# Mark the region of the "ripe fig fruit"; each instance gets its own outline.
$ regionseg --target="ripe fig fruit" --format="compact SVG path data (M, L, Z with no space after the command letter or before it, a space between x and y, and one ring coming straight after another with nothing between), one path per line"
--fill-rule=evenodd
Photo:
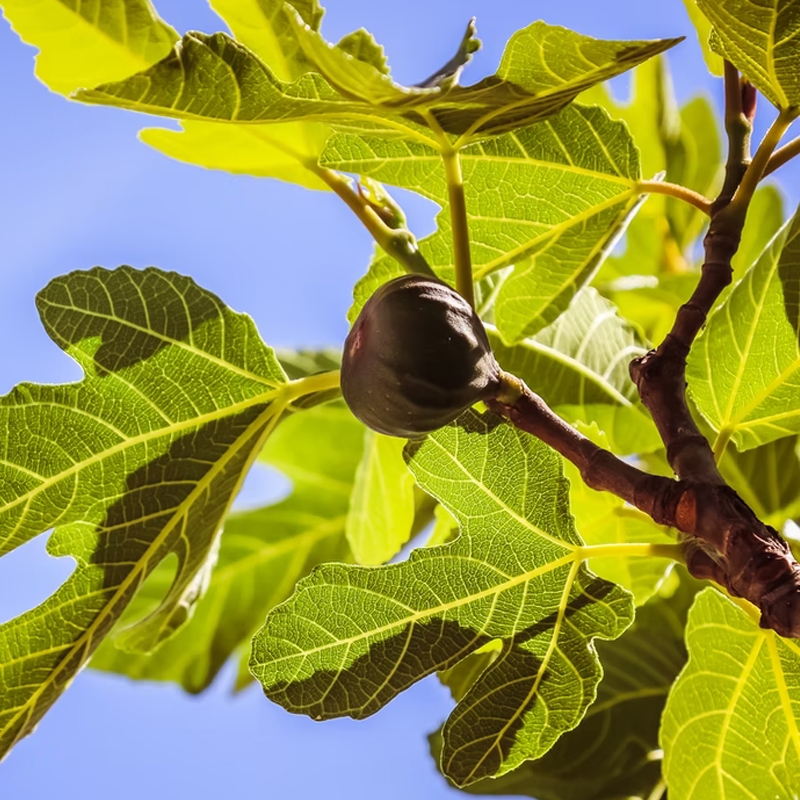
M500 385L500 368L493 354L481 320L467 302L447 284L424 275L410 274L392 280L381 286L367 301L345 341L341 372L341 388L345 400L356 417L373 430L393 436L411 437L432 431L447 424L476 402L495 395Z

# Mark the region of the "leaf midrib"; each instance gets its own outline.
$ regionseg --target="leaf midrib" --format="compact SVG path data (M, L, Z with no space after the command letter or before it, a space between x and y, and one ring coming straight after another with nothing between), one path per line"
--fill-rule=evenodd
M354 644L365 639L370 639L406 626L415 624L426 619L494 595L500 594L510 589L572 562L583 558L579 552L573 550L555 560L519 574L502 583L452 601L416 611L406 617L376 628L361 632L351 637L340 639L284 656L270 659L268 663L270 667L277 664L299 658L306 659L310 656L330 649ZM445 558L475 560L468 557L449 555ZM378 595L381 599L396 602L394 598L383 595ZM303 586L299 591L308 591L313 586ZM360 591L370 593L363 587L353 587ZM480 562L484 566L493 567L485 562ZM322 629L330 636L330 630ZM562 542L566 549L567 543Z

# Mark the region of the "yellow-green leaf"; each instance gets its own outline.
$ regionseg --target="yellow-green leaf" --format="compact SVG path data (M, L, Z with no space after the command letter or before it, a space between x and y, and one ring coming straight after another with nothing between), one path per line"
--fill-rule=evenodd
M347 537L356 562L360 564L375 565L389 561L409 539L414 521L414 479L402 456L405 440L365 431L364 452L356 474L346 525Z
M718 434L720 445L731 437L741 451L800 431L800 263L800 214L796 214L781 230L721 306L713 312L705 330L693 348L688 360L687 377L691 394L700 411Z
M749 613L714 588L706 588L698 596L689 614L686 632L689 661L670 692L662 721L661 740L664 751L664 772L670 796L688 800L739 800L745 798L792 800L800 794L800 651L797 640L783 638L758 626L757 612Z
M80 87L90 87L104 82L118 80L148 67L165 57L179 37L176 31L160 19L149 0L90 0L75 3L68 0L1 0L3 14L23 41L39 48L35 71L38 78L50 88L62 94L68 94Z
M587 552L574 528L559 457L545 445L493 416L468 411L454 423L407 447L406 456L420 486L445 505L458 519L462 534L450 544L414 551L408 561L384 567L322 566L301 582L292 598L274 610L254 640L251 668L269 697L295 712L321 719L345 715L361 718L374 713L412 683L430 673L450 667L491 640L503 639L502 652L462 699L444 727L443 772L459 786L502 773L547 751L563 732L576 726L591 702L601 674L592 639L617 637L633 619L630 594L594 576L583 564Z
M800 33L800 4L794 0L775 0L769 3L756 0L697 0L697 5L713 27L710 39L711 49L730 62L776 106L781 110L800 105L800 72L797 68L798 50L797 38Z
M0 752L4 752L34 727L108 633L147 576L169 555L177 556L177 570L169 588L151 614L123 634L127 648L151 649L185 623L204 588L218 549L220 524L257 452L291 400L303 390L288 382L272 351L262 343L251 320L226 308L219 299L186 278L172 273L123 267L113 271L97 268L53 280L36 300L47 333L84 368L83 381L60 386L22 384L0 400L0 428L8 433L0 442L0 552L7 552L49 528L55 529L47 545L52 556L73 556L77 568L57 592L39 606L0 627Z

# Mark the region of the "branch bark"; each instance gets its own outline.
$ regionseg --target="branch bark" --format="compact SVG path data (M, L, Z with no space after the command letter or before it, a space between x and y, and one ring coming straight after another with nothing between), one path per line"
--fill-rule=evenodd
M644 472L597 445L560 418L518 378L504 373L504 389L497 398L484 401L491 410L506 417L517 427L539 438L569 460L578 468L585 483L592 489L612 492L651 517L655 522L674 528L684 534L683 547L685 563L695 577L713 579L733 595L747 599L761 611L761 626L786 637L800 637L800 569L787 544L774 529L763 524L731 488L723 483L673 479Z

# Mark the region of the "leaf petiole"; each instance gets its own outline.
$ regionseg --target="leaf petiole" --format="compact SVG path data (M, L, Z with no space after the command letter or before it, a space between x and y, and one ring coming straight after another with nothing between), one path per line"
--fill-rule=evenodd
M393 228L389 226L370 203L367 196L354 190L349 179L343 175L327 168L317 166L311 170L336 193L354 213L373 237L378 245L389 255L394 258L410 273L420 273L436 277L434 272L418 248L415 237L405 228Z
M731 209L744 213L756 189L759 182L763 177L775 150L784 134L791 124L800 114L800 107L793 106L782 110L769 128L758 148L752 161L747 168L730 204Z
M800 154L800 136L797 137L785 145L774 151L769 160L762 176L762 179L781 167L790 160Z
M677 543L607 543L591 545L582 545L575 553L584 559L599 558L630 558L649 557L668 558L683 563L683 544Z
M453 238L456 284L457 291L474 307L475 303L465 194L459 152L448 145L441 152L444 164L448 191Z
M282 400L288 403L306 395L338 388L339 386L340 374L340 370L334 370L296 379L288 382L279 390L282 395Z
M684 186L667 182L654 180L641 180L636 183L635 189L639 194L654 193L671 196L692 205L706 215L710 215L712 202L701 194Z

